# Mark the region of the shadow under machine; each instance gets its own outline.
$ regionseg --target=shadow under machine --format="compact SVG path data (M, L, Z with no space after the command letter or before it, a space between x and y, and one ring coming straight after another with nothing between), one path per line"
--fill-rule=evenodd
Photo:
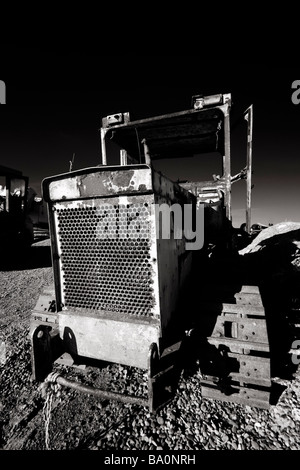
M219 292L208 290L218 277L217 272L203 272L214 248L231 254L233 235L231 216L231 186L234 181L245 178L247 192L246 225L250 231L252 128L252 107L246 113L248 139L246 168L239 174L232 177L230 155L230 124L231 94L222 94L205 97L193 96L191 109L130 122L129 113L120 113L103 118L101 131L102 161L100 165L46 178L43 182L43 197L48 204L54 283L42 293L31 315L31 333L33 378L44 381L56 363L70 365L109 362L146 370L148 375L148 397L141 398L79 384L61 376L56 377L57 382L97 396L140 404L154 411L172 399L176 386L175 377L178 363L182 363L183 344L190 341L194 349L196 337L220 356L235 364L226 376L235 386L229 394L219 371L213 369L205 374L201 384L204 397L244 402L258 406L267 406L270 382L267 334L263 307L257 286L239 286L232 295L234 299L228 300L228 289L221 283ZM221 157L221 174L210 181L173 181L154 168L157 161L164 159L175 160L217 151ZM195 220L198 212L204 214L204 243L197 247ZM109 149L112 141L119 147L120 164L109 165ZM193 223L190 232L183 230L184 214L186 207L190 207ZM163 207L168 236L162 236L161 208ZM211 349L199 348L207 357L206 364L214 362ZM227 300L219 299L222 294L227 295Z

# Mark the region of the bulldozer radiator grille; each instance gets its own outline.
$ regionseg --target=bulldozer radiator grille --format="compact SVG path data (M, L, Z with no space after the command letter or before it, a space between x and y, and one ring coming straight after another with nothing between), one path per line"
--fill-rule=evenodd
M131 315L138 315L151 316L153 307L153 276L151 264L150 245L151 241L149 236L150 224L150 211L147 203L122 205L100 204L98 206L85 204L81 201L77 207L60 206L56 210L58 243L60 251L63 301L66 308L76 308L115 312ZM120 236L120 228L127 229L127 236ZM133 231L140 233L138 238L131 237ZM139 224L133 225L134 220L139 220Z

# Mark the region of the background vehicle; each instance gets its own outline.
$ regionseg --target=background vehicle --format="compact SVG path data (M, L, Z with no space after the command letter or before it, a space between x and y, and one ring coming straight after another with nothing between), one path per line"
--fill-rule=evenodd
M28 177L23 176L22 172L4 166L0 166L0 179L1 183L0 188L0 236L2 249L6 250L9 247L23 247L30 246L33 241L33 230L32 223L27 213L28 205L27 197L28 193Z

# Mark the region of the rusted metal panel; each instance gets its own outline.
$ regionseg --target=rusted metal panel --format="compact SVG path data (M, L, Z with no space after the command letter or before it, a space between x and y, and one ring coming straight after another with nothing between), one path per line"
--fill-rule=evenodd
M180 298L182 298L185 284L188 280L191 272L192 258L192 251L186 250L186 240L183 234L181 238L176 239L175 234L175 226L174 219L170 212L170 239L163 239L160 235L157 240L158 268L158 277L160 297L161 317L163 332L167 329L170 323L175 318L175 312L178 311ZM170 207L174 204L179 204L182 209L182 217L184 210L184 204L191 204L196 205L196 200L194 196L186 190L175 184L160 174L153 172L153 186L155 194L155 204L160 205L165 204ZM159 223L158 219L155 223Z
M131 165L128 167L107 167L104 169L97 168L87 169L84 171L75 172L57 177L49 180L49 188L45 187L45 199L53 201L97 197L114 196L118 194L127 194L151 191L152 187L151 171L149 167L145 165L143 167ZM47 180L44 180L44 186L47 185Z
M69 311L68 313L59 313L59 328L60 336L68 352L81 356L147 369L147 362L149 348L152 343L158 344L161 334L159 322L146 324L144 323L139 323L138 319L134 322L115 321L111 319L97 318L87 316L77 315Z
M153 171L152 173L153 189L154 193L160 198L165 198L166 202L170 204L180 203L181 204L196 204L196 199L194 195L180 185L171 181L160 173ZM157 203L161 202L158 199L156 202Z
M252 343L268 343L268 336L265 319L253 319L244 317L240 317L235 314L228 314L224 315L217 316L214 328L210 336L213 337L224 337L233 338L242 341L248 341Z

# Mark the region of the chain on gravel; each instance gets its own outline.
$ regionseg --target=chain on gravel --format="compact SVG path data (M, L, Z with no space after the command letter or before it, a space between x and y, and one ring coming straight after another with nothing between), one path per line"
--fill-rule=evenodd
M51 450L50 444L49 433L49 427L53 402L53 400L56 396L61 402L60 391L61 387L56 381L59 374L57 373L50 373L46 378L42 386L42 394L45 398L45 402L43 408L43 413L45 425L45 442L46 450Z

